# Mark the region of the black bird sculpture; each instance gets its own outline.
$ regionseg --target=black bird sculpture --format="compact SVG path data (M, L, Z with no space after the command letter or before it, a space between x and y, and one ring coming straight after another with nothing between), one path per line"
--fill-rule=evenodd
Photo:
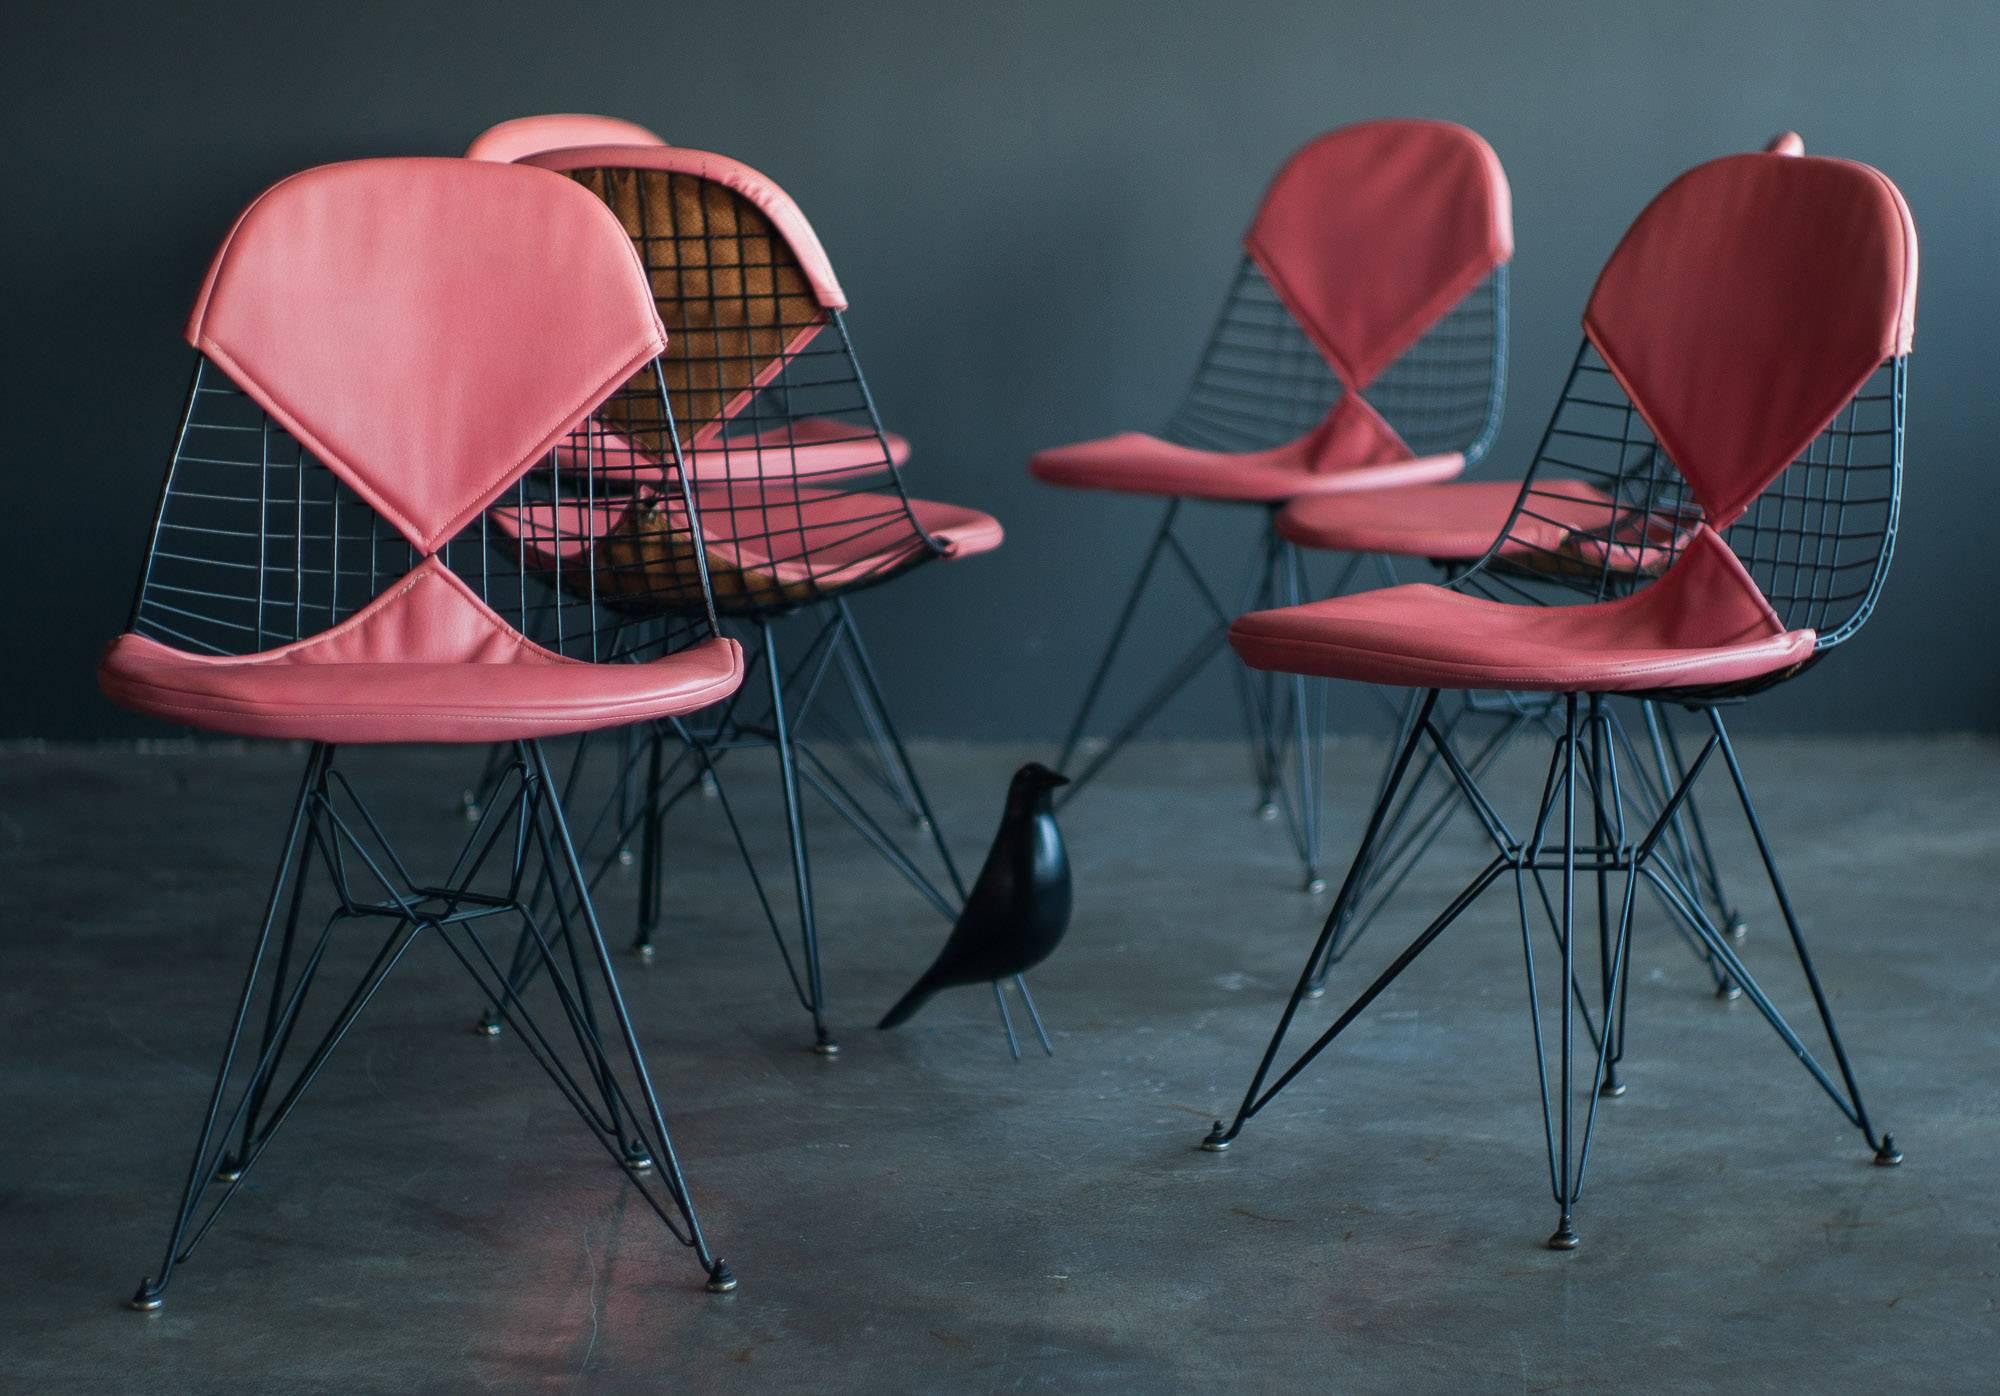
M1058 946L1068 927L1071 910L1071 876L1064 843L1052 810L1052 795L1068 778L1032 761L1018 770L1011 781L1000 826L970 894L947 941L934 962L877 1025L881 1030L900 1026L942 989L990 982L1015 1061L1021 1056L1000 981L1013 978L1046 1053L1054 1053L1022 974L1045 960Z

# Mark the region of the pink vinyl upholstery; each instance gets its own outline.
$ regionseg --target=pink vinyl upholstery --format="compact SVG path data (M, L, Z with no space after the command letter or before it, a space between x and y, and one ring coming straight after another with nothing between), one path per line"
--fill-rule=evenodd
M728 638L713 637L665 659L642 664L594 664L563 657L533 643L499 617L433 556L359 613L311 638L241 658L192 655L129 632L114 641L100 668L101 687L115 702L168 720L235 735L353 743L484 742L555 736L689 712L726 698L742 681L741 647Z
M509 164L532 154L578 146L629 145L666 145L665 141L647 128L619 118L586 114L548 114L522 117L502 122L480 133L467 148L463 158Z
M1884 361L1909 352L1913 333L1918 247L1909 211L1896 187L1869 166L1823 157L1746 154L1705 163L1668 186L1633 224L1601 273L1584 315L1584 330L1688 483L1712 527L1723 529L1788 466Z
M648 664L592 664L565 658L526 641L435 555L666 344L649 286L618 223L588 192L543 171L460 160L360 161L308 171L273 186L242 215L216 255L187 329L190 342L412 546L418 565L362 609L317 634L253 654L194 654L134 632L113 641L98 671L103 691L126 706L208 730L337 742L478 741L546 736L690 711L724 697L741 680L742 657L734 641L713 637Z
M1813 653L1813 632L1786 630L1727 547L1712 531L1702 529L1662 580L1632 595L1597 604L1547 607L1506 603L1426 584L1400 586L1244 616L1230 629L1231 644L1250 667L1420 688L1627 692L1738 682L1800 663Z
M1194 450L1136 432L1040 451L1030 461L1030 472L1047 484L1219 500L1273 502L1308 493L1378 488L1448 478L1463 469L1463 457L1443 453L1419 458L1368 400L1368 390L1382 372L1512 255L1511 200L1504 173L1487 142L1463 127L1436 121L1391 120L1361 123L1323 135L1292 157L1274 179L1245 238L1246 252L1330 367L1341 390L1327 416L1305 434L1272 450L1244 453Z
M815 588L851 586L889 573L922 557L929 547L903 527L904 501L894 495L808 488L743 497L711 486L696 490L706 568L724 603L740 593L805 595ZM634 501L495 508L492 521L518 542L530 564L546 572L583 554L589 537L598 540L597 595L613 602L631 584L657 592L659 571L671 566L692 573L691 559L662 557L642 548L643 520L660 512L677 524L685 523L678 501L649 490ZM1005 540L1001 524L988 514L962 506L911 498L907 509L946 559L963 559L994 550Z
M1251 667L1418 687L1627 692L1734 684L1787 671L1814 654L1814 630L1786 627L1718 531L1737 518L1811 443L1881 367L1911 349L1917 258L1914 229L1900 193L1878 172L1850 161L1752 154L1711 161L1676 180L1639 216L1601 273L1584 318L1585 334L1684 480L1700 515L1641 515L1637 533L1564 540L1560 547L1600 574L1644 572L1643 560L1674 558L1657 580L1626 596L1574 606L1514 606L1445 587L1406 586L1240 617L1230 631L1231 644ZM1511 527L1499 550L1529 543ZM1559 533L1563 520L1552 517L1534 526Z
M445 159L397 160L391 180L373 160L321 167L276 184L245 211L214 258L185 336L424 553L459 530L666 344L638 263L622 238L615 257L604 242L605 210L563 181L513 167ZM635 317L635 294L646 301L647 318ZM447 246L436 235L447 226L455 235Z
M1359 393L1453 303L1512 255L1511 196L1504 173L1490 145L1465 127L1437 121L1387 120L1361 123L1323 135L1292 157L1271 185L1246 237L1246 247L1287 305L1336 367L1344 384Z
M1371 553L1385 556L1470 563L1484 557L1508 523L1521 492L1519 483L1504 481L1456 481L1362 494L1344 498L1300 497L1281 509L1274 523L1279 534L1290 542L1316 549ZM1542 547L1559 547L1569 529L1589 526L1609 504L1608 496L1587 481L1552 481L1543 492L1573 496L1578 507L1569 512L1556 499L1537 499L1535 507L1540 519L1526 521L1537 529Z
M1108 438L1038 452L1030 459L1030 474L1046 483L1074 488L1238 502L1275 503L1301 496L1349 495L1453 478L1464 469L1461 454L1403 458L1327 471L1313 468L1321 432L1261 453L1230 453L1200 450L1171 443L1145 433L1127 432Z

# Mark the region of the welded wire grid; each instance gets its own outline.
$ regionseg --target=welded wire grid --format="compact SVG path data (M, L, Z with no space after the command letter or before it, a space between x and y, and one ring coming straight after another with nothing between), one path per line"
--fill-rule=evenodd
M414 546L215 366L200 362L163 494L134 612L133 629L186 651L220 656L255 653L320 633L359 611L416 566L422 557ZM594 419L574 433L562 451L522 476L494 505L439 551L439 558L507 622L567 657L596 661L665 654L714 632L696 567L678 580L670 604L652 608L672 618L639 624L605 605L595 584L604 543L599 522L633 496L632 457L598 448L607 430ZM643 475L663 498L681 499L680 472L669 449L665 465L648 458ZM649 368L618 396L652 399L654 418L664 419L658 376ZM672 508L671 536L682 555L697 558L684 502ZM627 402L621 415L634 421L644 409Z
M1295 440L1322 423L1343 390L1325 358L1251 259L1244 257L1210 335L1190 388L1163 431L1163 439L1200 449L1236 453L1266 450ZM1483 455L1497 432L1504 393L1507 270L1503 265L1462 298L1366 388L1363 394L1417 456L1462 451L1471 462Z
M1487 558L1457 584L1498 598L1534 602L1605 599L1630 592L1666 571L1702 520L1702 512L1681 475L1594 348L1585 342L1578 354L1511 518ZM1724 532L1724 538L1787 627L1814 629L1821 650L1847 639L1873 609L1892 554L1900 490L1905 360L1886 361L1808 446Z
M736 615L776 613L879 582L941 553L912 510L841 314L820 305L793 249L750 200L714 181L681 172L595 167L570 173L617 212L642 257L670 343L661 364L701 518L708 569L719 611ZM601 580L614 605L645 612L673 596L672 574L686 562L658 544L643 484L634 510L610 522L618 574ZM636 440L640 456L658 456L666 447L654 424L624 421L616 403L602 414L606 425Z

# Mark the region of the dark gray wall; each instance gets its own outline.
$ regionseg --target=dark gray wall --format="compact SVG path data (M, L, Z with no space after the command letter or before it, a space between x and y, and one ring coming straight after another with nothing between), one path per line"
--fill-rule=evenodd
M1022 463L1035 446L1158 423L1181 390L1262 183L1288 152L1320 129L1379 114L1455 118L1488 136L1511 174L1518 230L1511 393L1504 435L1484 474L1518 473L1557 386L1595 268L1651 193L1684 166L1797 126L1814 149L1876 163L1906 191L1923 240L1923 278L1903 540L1885 604L1866 633L1833 661L1761 705L1761 721L1821 729L1993 728L2000 719L2000 635L1970 563L1989 544L2000 420L1992 389L1999 231L2000 5L1783 0L1701 5L1343 3L1339 0L1188 6L1080 1L978 7L931 3L488 3L60 6L10 12L0 83L6 114L6 453L6 638L16 659L0 696L0 736L92 737L158 731L98 698L90 674L98 648L119 628L190 360L177 332L210 250L242 203L287 171L354 156L453 153L488 122L542 109L610 111L748 161L784 184L814 220L854 301L852 324L888 421L916 441L915 487L992 509L1010 530L1001 554L925 571L865 600L863 611L910 727L925 734L1050 735L1065 721L1153 508L1031 486ZM1220 676L1170 715L1162 731L1220 732L1231 719ZM1218 517L1207 533L1219 558L1244 547L1247 519ZM1164 648L1193 616L1164 604L1141 640Z

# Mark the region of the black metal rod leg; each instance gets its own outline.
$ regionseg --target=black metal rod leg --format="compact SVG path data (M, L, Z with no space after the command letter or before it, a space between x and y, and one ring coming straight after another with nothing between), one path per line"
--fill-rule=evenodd
M939 822L888 708L877 671L845 597L836 602L847 648L860 681L860 693L865 695L874 728L881 732L893 757L902 785L914 802L920 827L927 830L961 904L968 892L949 849Z
M771 697L774 743L779 763L807 984L807 996L815 1033L814 1051L821 1056L835 1056L839 1050L824 1021L825 1001L810 868L796 762L786 710L783 679L772 625L768 621L759 623Z
M642 960L651 961L655 953L653 939L660 917L664 848L663 827L665 791L661 788L663 751L666 735L660 724L649 724L645 737L649 745L646 777L642 794L640 865L640 884L638 900L638 925L633 951Z
M1734 939L1743 939L1747 933L1747 923L1740 910L1732 904L1723 886L1719 869L1698 803L1691 796L1686 803L1687 824L1693 836L1694 854L1699 860L1698 872L1701 881L1722 921L1723 929ZM1662 716L1661 727L1677 774L1684 778L1687 770L1679 742L1670 724Z
M318 742L310 750L294 804L280 860L225 1045L158 1275L144 1278L129 1302L135 1310L158 1311L179 1256L186 1230L205 1182L204 1172L226 1089L262 970L264 959L295 862L302 862L300 843L310 804L317 794L334 749Z
M1056 759L1055 770L1067 772L1081 740L1086 726L1158 561L1168 542L1181 501L1170 502L1113 627L1100 660L1086 689L1082 702Z
M1622 1017L1614 993L1613 975L1615 954L1610 885L1612 852L1620 831L1615 828L1617 795L1612 764L1616 758L1601 695L1591 694L1589 700L1588 725L1594 840L1598 860L1595 875L1602 1021L1606 1042L1602 1043L1605 1066L1597 1088L1600 1096L1616 1098L1627 1091L1617 1071L1622 1052Z
M1317 938L1232 1122L1226 1126L1218 1119L1201 1147L1214 1153L1228 1148L1257 1108L1264 1081L1268 1077L1301 1004L1308 998L1315 972L1345 916L1346 907L1367 868L1387 814L1422 737L1439 692L1430 689L1420 703L1381 791L1354 859Z
M656 1161L672 1195L681 1200L697 1256L708 1275L707 1288L718 1293L735 1289L738 1281L723 1260L711 1252L702 1233L687 1184L667 1130L659 1100L621 991L611 957L541 742L525 743L535 776L544 792L543 808L556 837L557 848L579 894L581 917L590 938L591 947L635 1077L639 1084L660 1154Z
M1709 709L1709 717L1744 814L1763 863L1854 1110L1857 1125L1874 1151L1877 1165L1892 1166L1902 1163L1903 1157L1889 1133L1876 1134L1868 1114L1825 993L1805 941L1790 898L1777 865L1719 710Z
M1324 730L1324 681L1296 673L1292 677L1299 811L1298 835L1304 872L1303 889L1308 895L1320 895L1327 887L1319 868L1321 783ZM1283 544L1288 605L1304 605L1306 588L1303 559L1298 548L1288 542Z
M1578 696L1569 693L1565 702L1564 771L1564 842L1561 896L1562 954L1561 998L1563 1006L1560 1036L1561 1059L1559 1117L1560 1152L1557 1198L1561 1213L1558 1227L1545 1243L1552 1249L1571 1250L1579 1244L1572 1214L1577 1179L1572 1169L1573 1152L1572 1131L1573 1100L1572 1079L1575 1031L1575 995L1568 990L1575 977L1575 787Z

